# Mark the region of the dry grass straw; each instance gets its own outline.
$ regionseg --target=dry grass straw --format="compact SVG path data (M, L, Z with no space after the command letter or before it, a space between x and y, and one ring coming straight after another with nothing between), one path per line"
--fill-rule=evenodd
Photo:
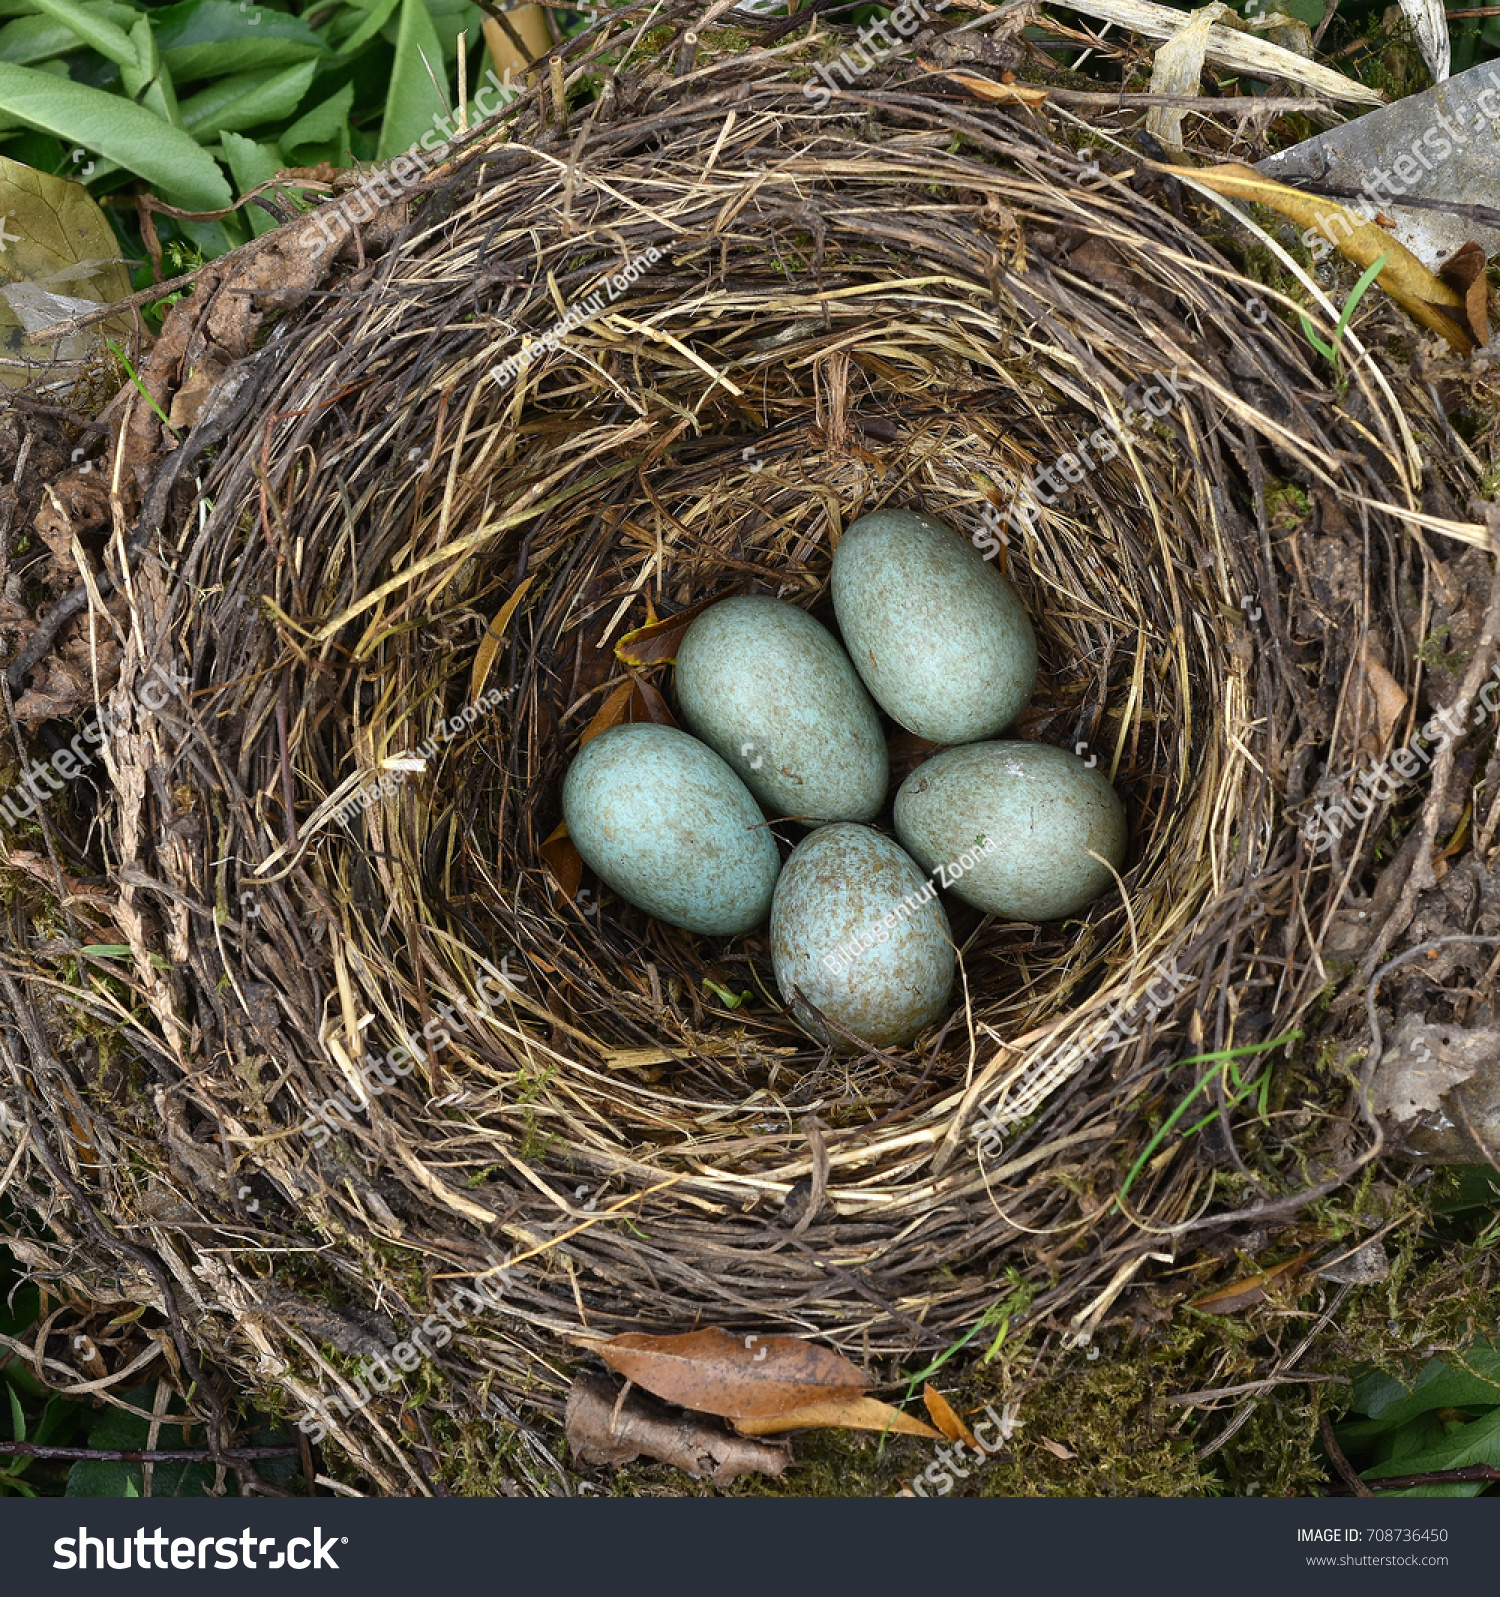
M1415 670L1392 623L1392 582L1415 546L1367 501L1416 503L1407 429L1427 462L1426 508L1451 515L1449 438L1426 390L1367 356L1335 400L1301 335L1245 309L1255 290L1162 188L1115 175L1081 186L1067 120L985 107L899 74L817 114L785 77L797 48L767 58L732 52L679 78L626 70L595 110L562 126L546 80L437 189L398 250L279 326L259 406L133 589L131 669L169 653L194 677L191 709L143 725L100 818L99 844L135 926L135 970L87 1000L97 1024L118 1027L112 1091L77 1082L102 1160L90 1164L59 1105L15 1087L103 1212L170 1262L196 1342L248 1384L304 1402L337 1387L339 1360L404 1335L438 1292L505 1251L521 1256L508 1314L475 1321L409 1389L333 1430L373 1490L430 1491L446 1437L488 1396L511 1418L560 1414L566 1333L724 1323L822 1336L858 1358L930 1355L979 1319L1012 1266L1039 1291L1033 1313L1074 1339L1087 1334L1171 1232L1274 1188L1278 1143L1157 1159L1117 1210L1119 1182L1180 1086L1173 1058L1260 1042L1303 1023L1328 978L1316 955L1330 878L1295 840L1319 759L1345 770L1362 736L1344 688L1367 640L1402 678ZM1185 397L1004 552L1040 635L1044 677L1024 735L1094 751L1126 799L1134 836L1123 888L1063 927L959 918L962 999L942 1032L909 1051L828 1057L793 1027L775 999L764 932L722 945L669 929L612 900L567 901L542 858L578 735L627 675L612 647L633 626L734 588L784 596L826 617L830 554L848 523L881 505L917 506L963 530L1129 404L1133 385L1175 368ZM1346 529L1368 561L1345 628L1312 622L1283 522L1289 481L1320 527ZM299 1125L445 1002L469 1024L319 1150ZM672 253L508 389L485 374L650 245ZM350 823L328 812L490 688L507 698ZM1113 1008L1140 1000L1169 955L1192 982L1138 1041L1098 1053ZM981 1101L1017 1134L983 1169L972 1138ZM477 1007L477 983L506 963L526 979L506 1005ZM510 1465L542 1490L549 1454L534 1434ZM183 1160L184 1140L223 1167L218 1185ZM1289 1163L1277 1191L1298 1190L1309 1170ZM669 667L643 675L670 696Z

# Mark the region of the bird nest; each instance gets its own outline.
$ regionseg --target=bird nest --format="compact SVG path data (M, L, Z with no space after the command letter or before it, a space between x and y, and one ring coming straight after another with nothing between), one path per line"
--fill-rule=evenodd
M1285 1216L1350 1170L1364 1144L1347 1072L1299 1070L1287 1033L1337 1029L1322 943L1391 803L1324 855L1299 833L1325 783L1367 748L1386 687L1416 699L1421 671L1398 611L1433 559L1410 511L1453 520L1465 477L1429 386L1350 339L1338 390L1292 317L1269 236L1244 256L1218 212L1184 217L1181 191L1104 145L1084 172L1066 118L972 101L912 71L819 109L774 59L729 53L684 75L618 76L582 126L545 79L399 206L400 229L290 226L268 241L338 265L315 292L251 282L252 349L218 389L243 395L218 456L187 461L155 500L163 519L124 586L119 733L92 831L77 830L129 953L11 967L37 1021L12 1034L12 1107L35 1129L18 1180L94 1217L23 1243L34 1266L169 1312L193 1349L293 1418L313 1410L372 1490L422 1493L444 1472L433 1424L489 1404L527 1439L513 1467L540 1482L567 1383L560 1363L570 1334L722 1325L819 1337L859 1359L930 1357L1021 1282L1032 1318L1075 1344L1093 1334L1147 1259L1251 1213ZM561 778L585 736L621 719L671 720L674 619L731 591L777 595L829 620L829 565L843 529L878 507L915 507L987 542L1035 620L1042 675L1016 735L1079 751L1118 787L1132 835L1119 887L1064 924L1007 924L953 907L959 971L951 1015L910 1049L826 1051L796 1027L775 994L766 932L707 939L650 920L583 872L559 829ZM477 1276L499 1306L458 1308L454 1340L395 1392L357 1402L350 1361L390 1347ZM1210 1076L1195 1105L1218 1118L1192 1141L1153 1141L1164 1117ZM929 748L894 734L896 779ZM202 289L172 314L204 326Z

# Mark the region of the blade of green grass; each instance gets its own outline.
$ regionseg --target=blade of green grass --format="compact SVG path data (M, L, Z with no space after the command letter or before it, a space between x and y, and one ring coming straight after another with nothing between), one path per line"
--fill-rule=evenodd
M1298 312L1305 335L1316 350L1331 363L1336 365L1343 338L1355 309L1390 257L1388 251L1370 265L1359 278L1346 301L1337 324L1332 345L1324 343L1314 330L1311 322L1303 312Z
M1300 1029L1263 1043L1182 1059L1169 1067L1169 1071L1184 1065L1213 1062L1215 1066L1198 1081L1149 1141L1130 1169L1112 1207L1117 1210L1143 1168L1203 1090L1227 1069L1232 1069L1238 1094L1236 1103L1260 1082L1242 1088L1237 1068L1230 1065L1234 1059L1265 1052L1285 1046L1303 1035Z

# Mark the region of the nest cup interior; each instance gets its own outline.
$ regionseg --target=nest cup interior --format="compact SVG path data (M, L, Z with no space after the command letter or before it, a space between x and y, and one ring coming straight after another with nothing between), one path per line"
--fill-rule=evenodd
M454 792L421 847L486 952L525 972L524 1007L559 1020L554 1045L609 1073L615 1126L667 1141L656 1086L668 1087L684 1139L699 1135L698 1110L722 1124L727 1105L790 1132L775 1111L816 1106L832 1125L852 1126L950 1091L970 1067L975 1045L1033 1032L1093 990L1161 919L1153 907L1187 887L1179 861L1205 798L1201 751L1211 745L1212 683L1226 663L1210 630L1182 622L1204 608L1208 550L1194 533L1190 495L1160 491L1182 461L1182 426L1172 415L1136 422L1122 456L1090 476L1069 508L1010 523L1000 557L1038 632L1039 690L1010 735L1080 750L1113 780L1127 807L1131 838L1122 890L1062 924L1004 924L944 895L961 958L948 1020L907 1049L831 1054L794 1025L775 993L766 928L730 939L701 937L656 921L606 889L556 842L563 776L586 731L604 720L675 716L672 664L623 665L614 648L632 629L734 591L774 595L807 609L838 635L829 597L830 560L844 527L884 506L926 510L966 536L982 532L991 502L1003 508L1023 477L1061 452L1051 381L1077 383L1026 353L1004 308L976 309L972 293L929 293L894 345L889 321L858 301L810 327L802 306L732 303L714 315L713 250L679 248L672 267L640 288L664 312L654 325L731 373L738 395L661 342L621 355L586 329L528 371L522 393L481 389L471 427L489 410L507 439L485 482L490 504L522 503L538 481L567 483L556 506L481 551L472 591L502 598L526 586L487 684L506 696L450 749L433 782ZM881 829L901 778L932 750L885 718L894 766ZM472 654L456 653L442 695L451 710L477 682ZM592 384L597 366L616 372L645 417L630 417L617 391ZM413 681L428 640L415 628L394 644L410 652ZM806 830L783 821L773 826L784 856ZM394 724L374 729L377 747L410 742ZM1121 414L1119 393L1099 393L1097 417ZM954 324L962 322L974 356L955 356ZM1081 410L1071 424L1084 444L1092 420Z

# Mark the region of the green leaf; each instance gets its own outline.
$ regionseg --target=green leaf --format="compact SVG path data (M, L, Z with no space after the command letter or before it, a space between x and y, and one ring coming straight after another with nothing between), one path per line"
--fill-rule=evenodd
M353 84L347 84L334 94L311 109L284 130L279 140L282 149L289 152L299 147L311 144L320 144L346 135L347 117L354 100Z
M149 20L143 17L138 19L138 25L133 24L129 35L133 53L132 59L121 64L121 82L125 92L131 99L137 100L142 91L156 74L160 64L160 58Z
M172 225L182 237L205 261L215 259L244 244L249 238L248 228L238 215L233 214L216 221L200 223L174 219Z
M478 8L468 0L426 0L427 8L443 50L445 62L451 64L457 59L456 35L461 32L465 33L469 42L469 60L473 60L475 55L474 46L480 34L482 18ZM449 80L443 73L439 72L445 83Z
M31 0L33 9L65 25L83 42L123 68L136 62L138 52L122 27L75 0Z
M234 132L227 132L222 139L223 150L240 196L272 178L286 165L281 150L275 143L259 143ZM272 230L279 225L271 214L253 201L242 209L255 237Z
M248 5L243 8L232 0L190 0L152 12L160 51L177 80L183 82L292 64L325 55L327 47L319 35L300 18L269 8Z
M20 1337L22 1332L34 1325L40 1314L40 1293L34 1285L26 1284L15 1290L13 1298L8 1301L6 1295L0 1295L0 1333L16 1338ZM7 1374L22 1366L12 1363L7 1370ZM0 1354L0 1360L4 1360L10 1350L2 1350ZM0 1252L0 1262L4 1262L8 1255Z
M365 19L358 26L353 34L339 47L338 54L349 56L378 34L395 10L399 0L376 0Z
M1247 4L1241 8L1244 15L1252 18L1276 12L1280 12L1306 23L1311 28L1317 28L1326 8L1324 0L1267 0L1267 3Z
M1500 1180L1492 1167L1466 1165L1449 1167L1437 1172L1432 1187L1431 1208L1437 1214L1454 1214L1477 1208L1488 1208L1500 1204Z
M1351 1407L1370 1416L1366 1424L1376 1423L1381 1430L1395 1430L1419 1414L1432 1409L1500 1406L1500 1348L1480 1343L1463 1354L1428 1361L1408 1394L1406 1387L1386 1376L1363 1377L1353 1390Z
M225 208L233 199L219 166L185 133L126 99L28 67L0 62L0 113L101 155L156 186L168 201L185 209L208 210Z
M395 55L377 152L377 160L388 160L405 153L449 111L446 95L442 90L443 52L432 19L423 0L401 0L400 21Z
M1408 1397L1408 1388L1393 1376L1377 1370L1368 1372L1357 1380L1351 1392L1350 1411L1375 1418L1385 1410Z
M70 1468L65 1496L142 1496L141 1465L114 1461L80 1460ZM112 1407L97 1415L88 1434L88 1447L104 1450L144 1450L149 1437L149 1421ZM213 1465L183 1461L154 1464L152 1497L209 1496L214 1478ZM164 1450L203 1446L201 1426L186 1439L179 1424L162 1424L155 1445ZM153 1407L153 1393L141 1387L118 1395L140 1408ZM180 1406L174 1397L172 1407L180 1412Z
M13 1435L11 1439L17 1442L24 1442L28 1439L24 1415L19 1398L15 1390L7 1384L6 1390L9 1400L12 1418Z
M84 1411L80 1402L49 1395L45 1404L34 1438L38 1446L56 1442L60 1435L65 1437L77 1422L78 1418Z
M145 387L123 351L112 341L106 340L108 346L122 363L129 377L174 436L179 436L168 420L167 415ZM126 945L85 945L78 950L81 954L103 959L128 960L133 959L133 951ZM173 968L162 956L152 953L150 957L153 967L164 971Z
M309 61L295 66L243 73L221 79L180 105L184 128L195 138L206 143L229 131L239 131L266 123L282 121L294 111L306 93L317 70L317 63Z
M1422 1474L1480 1463L1500 1468L1500 1408L1467 1424L1451 1424L1442 1443L1382 1463L1362 1472L1362 1476L1371 1486L1378 1487L1380 1474L1395 1475ZM1409 1488L1389 1494L1393 1496L1448 1496L1473 1497L1486 1488L1483 1481L1456 1485Z
M137 61L134 67L121 67L122 84L134 100L174 126L181 126L180 113L170 72L161 59L149 21L142 16L133 26L130 37L137 50Z
M78 51L78 37L74 29L50 16L32 14L19 17L0 28L0 60L27 65ZM111 0L83 0L83 9L98 18L127 31L138 18L138 13L128 6L116 4Z
M73 1462L69 1470L64 1495L68 1497L123 1497L140 1496L140 1465L122 1462L86 1459Z

